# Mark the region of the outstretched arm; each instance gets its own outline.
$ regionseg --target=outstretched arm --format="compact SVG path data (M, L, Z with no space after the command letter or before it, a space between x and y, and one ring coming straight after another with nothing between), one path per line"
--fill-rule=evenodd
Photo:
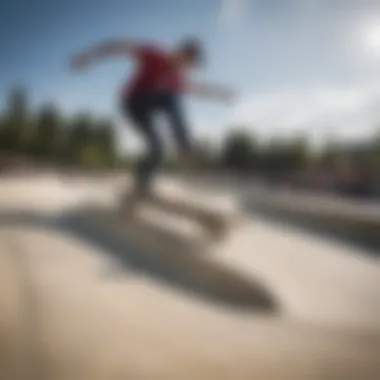
M234 92L228 87L223 86L219 85L204 83L191 83L188 87L188 93L199 97L218 101L229 102L233 100L235 96Z
M137 56L139 49L139 44L135 41L127 39L114 39L96 45L85 51L74 56L71 61L71 67L74 69L82 69L90 65L94 61L104 59L115 56L128 56L133 57Z

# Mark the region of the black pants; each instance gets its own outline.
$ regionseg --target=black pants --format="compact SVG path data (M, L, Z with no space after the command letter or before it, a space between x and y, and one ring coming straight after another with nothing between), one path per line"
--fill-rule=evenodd
M174 94L146 94L127 101L123 108L126 115L132 120L134 128L141 135L145 142L147 147L147 151L139 161L135 173L136 189L142 195L149 191L152 180L156 172L162 163L164 156L164 148L154 118L157 113L161 113L165 116L167 120L179 151L185 154L190 153L191 149L191 145L186 123L183 116L179 97Z

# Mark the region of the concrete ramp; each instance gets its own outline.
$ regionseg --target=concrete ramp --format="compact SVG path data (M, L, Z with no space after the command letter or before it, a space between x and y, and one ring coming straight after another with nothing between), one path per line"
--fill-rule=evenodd
M0 327L1 348L0 379L108 380L113 378L154 379L246 379L293 380L314 379L318 380L377 379L380 375L379 357L380 341L377 335L356 331L343 331L307 325L282 318L265 317L239 312L235 309L221 308L201 299L186 296L180 291L164 286L145 274L130 270L115 278L105 278L101 272L110 264L102 251L57 232L47 234L41 229L16 227L2 230L1 239L7 242L7 251L1 250L1 271L12 274L1 278L2 323ZM7 256L18 257L19 266L15 268ZM23 280L15 273L21 269Z
M75 187L70 187L70 201L59 208L59 196L55 193L54 207L45 210L41 201L35 201L33 207L0 212L0 379L98 380L121 379L148 380L152 379L285 380L376 380L380 378L379 269L377 264L364 259L353 248L337 245L290 230L285 230L258 219L250 219L229 241L214 249L201 250L187 239L185 227L180 239L146 223L127 225L119 223L113 214L102 208L75 203ZM28 191L11 192L13 199L20 198L23 205L28 206Z

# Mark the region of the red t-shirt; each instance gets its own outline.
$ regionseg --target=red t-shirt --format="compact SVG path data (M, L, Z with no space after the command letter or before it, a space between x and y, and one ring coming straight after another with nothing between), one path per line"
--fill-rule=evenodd
M146 45L138 47L136 56L137 56L138 63L137 71L131 81L125 86L124 93L129 99L134 98L142 94L148 94L153 92L157 93L179 93L183 91L185 87L185 74L181 68L174 64L171 54L155 46Z

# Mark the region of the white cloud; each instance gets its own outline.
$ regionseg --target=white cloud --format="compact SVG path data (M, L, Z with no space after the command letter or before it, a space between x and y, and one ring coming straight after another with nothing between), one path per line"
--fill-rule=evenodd
M309 133L311 137L318 139L331 135L345 139L353 139L366 137L370 135L380 122L380 83L368 83L370 84L345 87L328 87L291 88L269 93L256 95L241 101L235 108L230 117L230 124L235 125L249 125L256 129L261 136L266 136L276 134L287 135L302 132Z
M210 139L217 145L221 144L226 132L232 128L250 128L263 139L276 135L283 137L304 133L314 142L318 144L331 137L347 140L369 138L380 124L380 81L366 84L358 84L344 87L332 86L317 86L284 88L272 92L262 93L243 99L231 110L231 114L225 120L222 116L218 117L198 119L193 120L191 134L198 139ZM123 143L120 149L138 153L144 146L143 142L131 127L126 126L124 120L120 124L120 139ZM165 126L161 131L168 148L173 150L173 142Z
M242 22L244 18L248 8L250 0L220 0L221 3L219 16L219 20L223 26L230 27L235 27L238 23Z
M230 27L234 27L246 19L249 11L252 10L258 9L262 6L255 0L220 0L219 16L219 20L223 26ZM289 6L294 5L300 10L304 12L311 12L318 8L323 3L319 0L289 0Z

